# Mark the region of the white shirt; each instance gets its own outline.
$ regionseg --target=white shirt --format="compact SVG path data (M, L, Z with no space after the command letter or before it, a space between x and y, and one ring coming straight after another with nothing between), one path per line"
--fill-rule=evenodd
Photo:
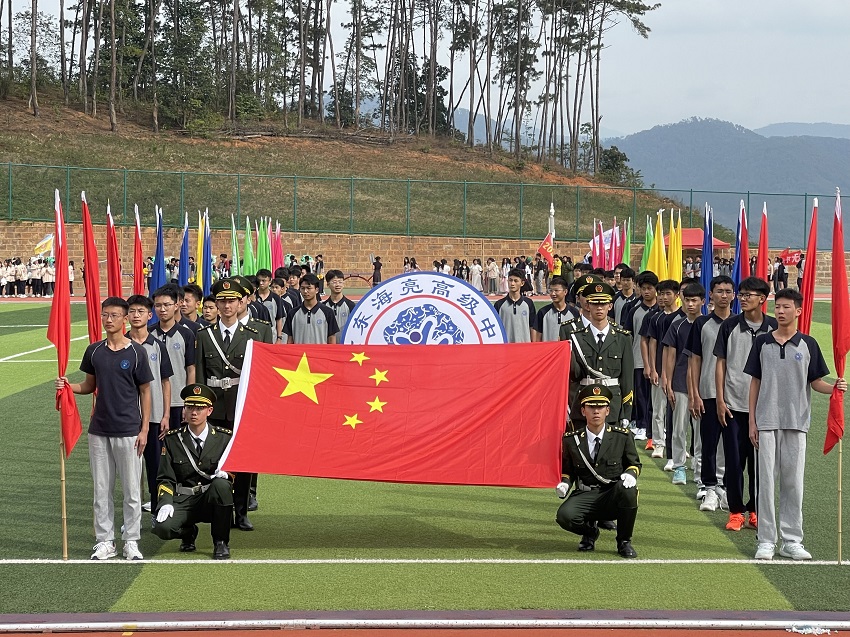
M232 340L235 333L236 329L238 329L240 321L239 323L238 319L232 326L226 327L223 323L220 319L218 323L222 338L223 341L228 331Z
M591 457L595 454L599 455L598 454L599 445L601 445L603 437L605 430L604 425L598 434L594 434L588 429L586 429L588 443L588 447Z
M191 430L192 429L187 429L190 436L191 443L197 448L197 440L200 440L202 448L204 446L209 432L209 426L205 422L205 426L201 434L196 436Z
M595 340L598 340L598 335L601 334L603 335L603 341L606 337L610 330L610 324L609 322L603 330L598 329L591 323L587 323Z

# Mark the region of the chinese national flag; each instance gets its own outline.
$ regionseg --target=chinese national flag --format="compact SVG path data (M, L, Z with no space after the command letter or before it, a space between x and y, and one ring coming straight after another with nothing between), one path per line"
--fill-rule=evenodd
M451 346L366 346L312 345L279 347L252 341L248 347L239 387L234 437L221 462L224 470L393 482L538 487L551 487L560 481L561 441L567 416L567 382L570 353L568 341L525 344ZM529 374L528 369L543 369L546 374Z
M47 333L47 337L55 347L57 352L58 376L65 376L69 359L71 322L69 279L69 261L64 222L58 190L55 190L55 232L54 236L55 256L55 290L52 302ZM56 394L56 407L60 414L62 438L66 457L70 455L82 431L81 421L74 395L68 384Z
M848 296L848 280L844 257L844 236L840 192L836 196L832 253L832 321L833 351L837 377L844 378L846 357L850 347L850 296ZM843 437L845 420L844 415L844 392L833 391L830 399L827 423L827 430L824 447L824 454L828 453ZM809 268L815 269L807 253L804 276L809 273Z
M550 232L541 243L537 250L546 260L548 264L548 268L551 273L554 265L554 247L552 243L552 237Z

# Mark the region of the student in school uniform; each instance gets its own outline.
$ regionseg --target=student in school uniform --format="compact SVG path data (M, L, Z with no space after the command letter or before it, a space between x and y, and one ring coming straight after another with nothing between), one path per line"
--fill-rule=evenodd
M322 343L335 344L340 330L333 310L327 306L319 302L318 297L319 281L315 274L306 274L301 279L299 286L299 291L303 299L302 305L288 316L284 329L289 344L317 344Z
M330 308L334 313L338 326L341 330L345 327L352 311L355 306L355 302L345 296L343 292L345 283L343 272L337 269L331 269L326 272L325 277L330 293L329 297L323 301L324 305Z
M494 307L502 320L508 341L512 343L523 343L532 342L532 330L537 330L536 319L536 310L532 300L524 296L522 291L526 281L526 274L524 270L517 268L511 270L508 276L508 294L494 303Z

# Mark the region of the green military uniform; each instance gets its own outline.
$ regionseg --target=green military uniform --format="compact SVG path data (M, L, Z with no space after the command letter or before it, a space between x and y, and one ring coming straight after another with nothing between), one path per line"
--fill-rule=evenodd
M641 465L632 434L625 428L605 424L600 434L602 438L598 450L591 450L588 444L589 432L585 429L568 432L563 438L562 463L562 483L565 494L571 485L574 489L557 511L556 520L563 529L583 536L578 550L594 550L599 533L597 521L617 520L617 533L618 551L625 557L636 557L630 543L637 513L638 495L634 482L641 472ZM579 393L579 405L610 405L612 396L608 387L595 385L584 387ZM623 478L629 474L632 487L627 487Z
M215 549L214 557L221 560L229 557L229 541L233 504L232 484L229 479L216 476L221 458L231 439L231 430L207 425L207 435L199 454L195 439L188 425L169 430L163 441L157 481L158 510L168 505L173 507L173 514L161 522L157 521L153 530L154 534L165 540L182 538L181 552L194 552L199 522L209 522ZM186 405L212 406L215 398L213 391L204 385L193 384L185 387L180 393Z
M562 326L560 334L561 340L570 340L572 344L569 387L570 401L570 419L576 429L585 425L578 401L578 394L583 387L595 384L606 385L613 394L607 422L621 424L630 420L633 402L634 364L631 338L628 331L608 321L609 330L601 342L595 337L592 329L579 318ZM592 303L610 303L614 293L613 288L592 276L580 278L576 285L581 286L577 293Z

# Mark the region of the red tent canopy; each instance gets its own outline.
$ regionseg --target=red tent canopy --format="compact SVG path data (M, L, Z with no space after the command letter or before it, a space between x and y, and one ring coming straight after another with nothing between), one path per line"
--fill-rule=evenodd
M703 246L704 236L704 232L702 228L682 228L682 249L696 249L701 250ZM713 247L716 249L721 248L731 248L730 244L720 240L716 237L713 238ZM669 245L669 234L665 236L665 245Z

